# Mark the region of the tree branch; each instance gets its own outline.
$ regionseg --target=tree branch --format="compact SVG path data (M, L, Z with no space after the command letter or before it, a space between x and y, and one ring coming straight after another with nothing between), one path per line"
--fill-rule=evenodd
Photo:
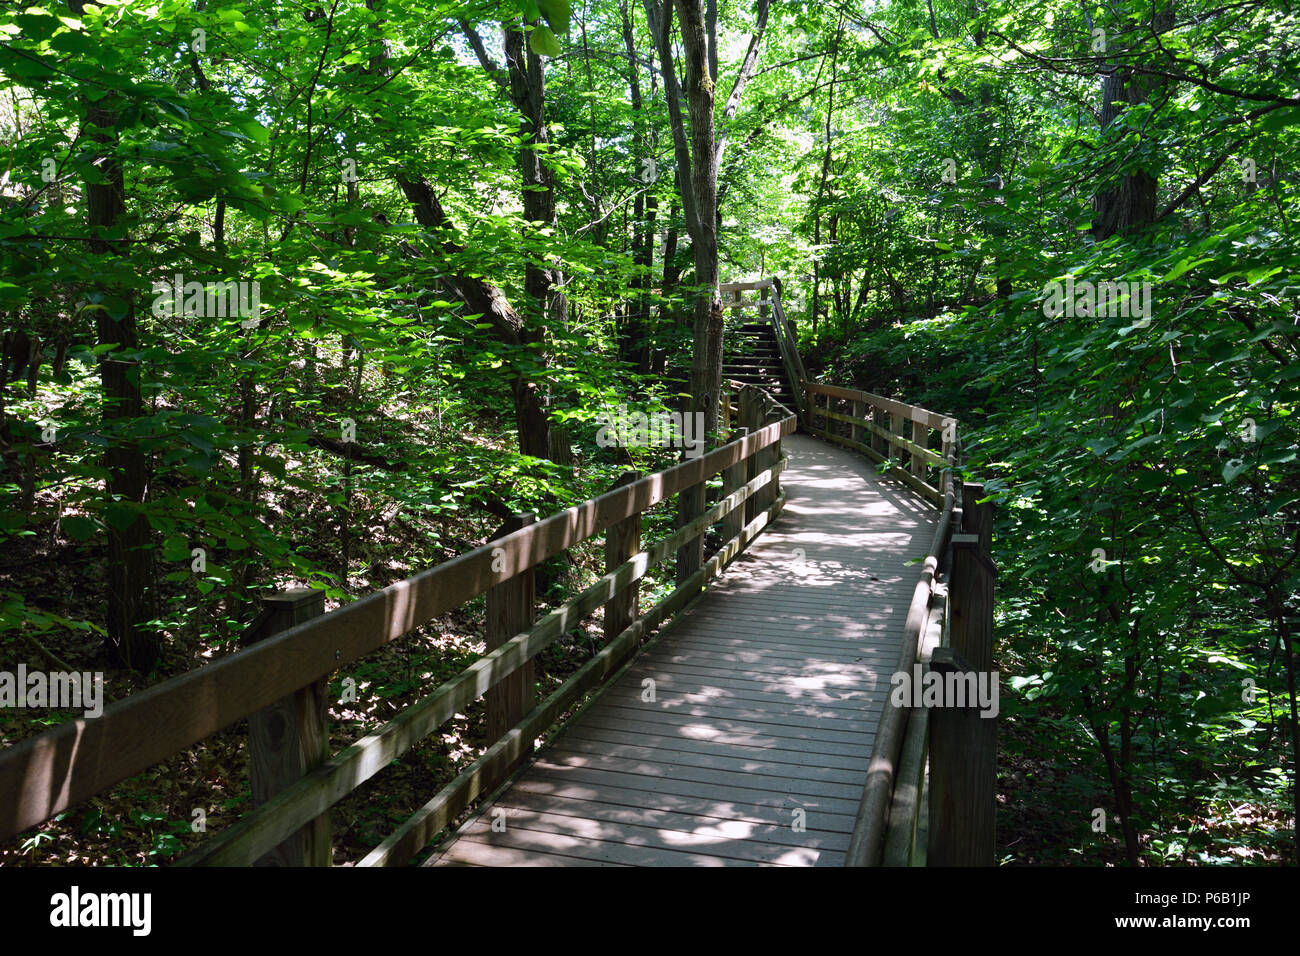
M467 20L461 19L458 23L481 65L483 69L501 91L509 97L510 88L504 72L492 59L480 35Z

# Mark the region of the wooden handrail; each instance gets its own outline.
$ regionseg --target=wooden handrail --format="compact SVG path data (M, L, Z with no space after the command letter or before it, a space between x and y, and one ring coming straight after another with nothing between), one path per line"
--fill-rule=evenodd
M774 279L759 280L744 282L719 283L719 288L720 292L737 292L767 289L773 287Z
M900 753L907 727L910 708L893 706L887 703L878 726L866 783L846 856L846 866L877 866L882 859L887 831L888 813L894 790ZM919 642L926 629L940 555L946 550L950 538L955 499L953 487L950 482L945 492L943 508L909 606L898 661L898 671L909 673L918 656Z
M700 456L581 503L324 615L288 629L221 660L183 674L106 707L101 718L73 720L0 751L0 841L36 825L247 716L291 694L546 559L760 452L794 430L795 418L788 417ZM474 665L482 665L458 687L477 696L545 646L525 633ZM436 717L443 703L408 717L408 724ZM325 773L341 754L317 770Z
M921 812L927 788L931 714L922 708L909 714L895 772L894 791L889 810L881 866L925 865L929 847L928 839L918 839L926 830ZM945 636L950 620L948 604L948 582L936 583L931 595L927 621L920 638L918 660L923 665L927 664L933 651L946 642ZM943 576L945 562L941 557L939 573ZM957 513L954 509L954 524Z
M773 409L784 414L784 417L797 417L796 412L790 409L759 386L752 383L747 383L732 379L725 379L723 383L732 392L738 395L746 389L751 389L760 394Z
M951 416L947 416L913 405L864 391L812 382L808 382L805 387L815 393L840 398L862 401L888 412L901 415L911 420L922 422L932 429L942 429L947 422L955 420Z
M889 457L870 445L830 432L830 421L845 422L886 442L887 449L897 449L910 455L913 469L898 468L888 472L917 491L937 507L942 508L958 449L957 420L920 407L859 390L805 381L803 385L806 396L804 421L806 429L826 440L857 450L880 463ZM854 415L847 415L829 410L830 398L851 401L857 405L868 406L893 417L895 428L883 429L876 421ZM941 430L943 450L937 453L925 444L905 438L901 431L901 421L912 421L914 433L919 428ZM939 469L939 478L933 485L924 479L924 470L927 464ZM819 408L816 401L818 394L828 399L825 408ZM817 418L822 418L822 427L817 427Z
M802 385L808 378L807 372L798 351L797 342L792 335L783 308L780 285L774 282L772 289L772 304L773 308L772 323L777 332L778 343L785 341L791 358L787 370L791 377L789 382L796 397L796 403L802 414L804 410L802 406L803 398Z
M585 692L610 675L635 647L638 639L682 608L709 578L715 575L779 513L785 501L784 495L738 532L696 572L622 632L486 752L356 865L361 866L401 865L430 842L432 838L477 796L487 792L504 777L509 762L525 745L552 724L557 716ZM771 484L784 462L761 474L759 486ZM727 513L738 512L742 496L729 506Z

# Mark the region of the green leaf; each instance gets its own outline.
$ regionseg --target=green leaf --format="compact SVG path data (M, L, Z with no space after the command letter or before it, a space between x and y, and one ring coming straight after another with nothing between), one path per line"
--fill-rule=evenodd
M537 5L553 31L558 34L565 34L569 32L571 16L571 5L569 0L537 0Z
M138 505L127 502L112 502L106 506L104 513L105 520L109 526L119 531L123 531L131 527L137 519L140 509Z
M165 99L159 99L157 102L160 109L169 114L182 120L189 120L189 114L183 107L176 103Z
M164 552L164 560L169 562L187 560L191 558L191 550L188 542L184 537L174 536L166 539L163 546Z
M1230 484L1243 473L1251 469L1251 464L1239 459L1235 459L1227 462L1223 467L1222 473L1225 484Z
M96 532L97 524L90 518L78 516L61 517L59 524L63 533L76 541L83 542L89 539Z
M233 124L252 140L258 143L267 143L269 140L269 131L255 120L249 119L244 120L238 120Z
M1164 282L1168 282L1178 278L1189 270L1200 264L1201 264L1212 260L1205 258L1194 260L1189 257L1181 260L1159 281Z
M552 57L560 55L563 49L558 39L552 31L545 27L537 27L530 33L529 44L530 48L539 55Z

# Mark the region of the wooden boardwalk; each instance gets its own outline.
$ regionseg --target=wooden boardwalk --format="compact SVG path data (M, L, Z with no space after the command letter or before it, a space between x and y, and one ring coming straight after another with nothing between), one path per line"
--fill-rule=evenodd
M793 434L783 444L790 461L781 479L789 497L781 518L609 686L494 800L488 800L424 865L667 866L776 865L841 865L849 842L883 705L887 700L909 602L920 568L905 563L926 553L938 515L907 488L878 478L865 458L805 436Z

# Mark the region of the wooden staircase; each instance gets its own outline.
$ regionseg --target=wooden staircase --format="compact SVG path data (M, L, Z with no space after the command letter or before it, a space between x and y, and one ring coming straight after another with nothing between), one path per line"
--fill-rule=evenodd
M795 408L793 387L787 375L772 326L764 321L737 325L727 330L723 368L724 379L759 387L788 408Z
M724 334L723 379L731 383L757 386L786 408L802 416L804 400L802 390L807 374L798 355L794 334L784 315L778 279L768 279L751 282L722 283L723 307L730 311Z

